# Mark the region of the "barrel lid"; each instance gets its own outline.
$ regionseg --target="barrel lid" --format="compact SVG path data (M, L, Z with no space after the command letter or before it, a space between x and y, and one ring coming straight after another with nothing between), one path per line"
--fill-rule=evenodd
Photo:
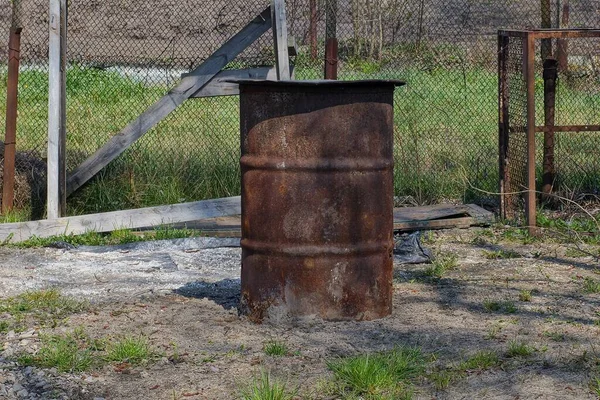
M381 86L397 86L395 87L406 85L406 81L389 79L387 80L354 80L350 81L334 80L282 80L278 81L274 80L254 79L227 79L226 82L234 83L242 85L263 86L307 87L327 86L332 87L338 86L342 87L358 87Z

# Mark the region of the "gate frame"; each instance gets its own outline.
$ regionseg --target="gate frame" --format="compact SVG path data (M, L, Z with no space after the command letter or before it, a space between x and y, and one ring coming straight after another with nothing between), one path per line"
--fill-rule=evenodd
M130 229L150 227L240 214L239 197L232 197L177 204L68 217L64 217L67 196L74 192L187 100L202 97L237 95L239 91L237 85L229 82L233 79L262 79L285 80L294 79L293 70L289 62L289 56L296 53L294 41L291 37L291 48L288 40L285 5L285 0L271 0L271 4L228 40L201 64L187 74L183 74L179 83L118 133L79 166L67 178L65 158L66 150L66 66L67 14L66 0L49 0L49 97L47 195L47 220L0 224L0 243L24 241L33 236L46 237L58 235L81 234L89 231L104 232L125 228ZM222 70L225 66L269 30L273 29L273 44L276 57L275 66L235 70Z
M535 47L535 41L546 39L559 39L563 41L572 38L600 38L600 29L534 29L530 30L498 30L498 110L499 132L499 172L500 214L502 218L506 218L518 211L513 208L509 198L520 193L525 194L525 219L529 233L534 236L537 232L536 221L536 170L535 157L536 153L535 142L536 133L600 131L600 125L563 125L557 126L553 124L553 118L545 119L545 125L536 126L535 87L536 60ZM526 83L527 97L527 121L525 127L509 127L510 103L510 96L508 92L508 44L512 38L519 38L522 42L524 47L521 72ZM510 177L507 168L510 162L508 158L508 151L510 144L510 131L515 128L519 132L524 132L527 136L527 186L517 193L511 193L506 191L510 181ZM554 113L554 103L545 105L545 114ZM566 53L561 56L566 57Z

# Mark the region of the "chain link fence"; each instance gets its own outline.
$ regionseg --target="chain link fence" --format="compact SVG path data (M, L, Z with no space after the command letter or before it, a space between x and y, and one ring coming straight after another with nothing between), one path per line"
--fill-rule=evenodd
M456 0L287 0L288 32L295 38L299 53L293 60L296 79L319 79L323 77L326 37L337 37L338 47L338 79L406 79L408 86L397 89L395 101L395 190L397 195L418 204L452 201L472 201L495 204L498 188L497 29L502 28L537 28L543 26L600 27L600 0L569 0L569 20L564 22L564 0L541 1L515 0L487 1ZM197 0L151 0L143 2L125 2L114 0L68 1L67 138L67 169L72 170L177 83L182 74L192 70L268 5L269 1ZM115 210L235 195L239 193L239 115L237 96L189 99L69 199L68 214ZM48 0L21 0L24 12L22 38L17 150L44 161L47 126ZM275 64L271 32L266 33L226 68L234 69ZM3 77L0 92L5 93L8 31L10 25L11 1L0 0L0 64ZM556 148L569 155L561 161L567 167L577 152L585 152L597 142L595 132L579 136L577 145L562 139ZM581 182L564 174L564 186L584 191L598 190L600 165L590 165L590 174ZM598 102L593 99L570 101L562 105L562 116L597 112ZM592 60L598 59L600 49L590 49ZM6 102L1 100L0 113L4 117ZM580 92L572 91L569 96L577 97Z

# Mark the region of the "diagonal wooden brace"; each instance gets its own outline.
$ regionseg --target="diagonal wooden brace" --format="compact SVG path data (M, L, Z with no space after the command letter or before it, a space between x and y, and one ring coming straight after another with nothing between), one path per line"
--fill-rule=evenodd
M269 29L272 25L271 8L267 6L265 10L216 51L198 67L185 76L179 84L113 137L102 147L75 169L67 180L67 195L70 195L100 171L152 128L167 116L186 100L191 97L211 81L225 66Z

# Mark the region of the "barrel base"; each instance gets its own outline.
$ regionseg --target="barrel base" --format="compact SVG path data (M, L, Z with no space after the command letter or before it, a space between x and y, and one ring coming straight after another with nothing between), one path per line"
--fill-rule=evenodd
M307 318L318 318L330 321L354 320L359 321L373 320L389 316L392 311L392 249L350 260L346 257L317 257L300 259L292 257L257 254L243 249L242 262L242 287L240 311L253 321L259 323L266 319L271 322L278 323Z

